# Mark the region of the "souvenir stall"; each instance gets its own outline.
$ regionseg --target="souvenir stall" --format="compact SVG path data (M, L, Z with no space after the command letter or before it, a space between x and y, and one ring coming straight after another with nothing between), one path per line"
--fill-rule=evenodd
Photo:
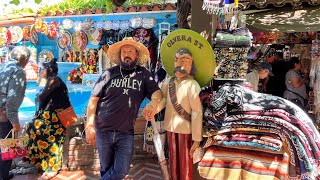
M215 71L215 76L222 78L232 77L229 81L225 81L218 87L216 86L212 89L204 89L200 95L203 104L204 134L205 139L202 141L203 155L198 165L198 171L201 177L208 179L315 179L320 177L320 163L319 158L320 148L319 133L311 118L301 109L291 102L280 97L255 92L238 82L233 84L233 77L237 78L241 78L241 76L227 75L218 75L224 69L226 73L234 71L232 65L238 65L239 63L234 62L225 68L221 70L218 69L225 64L218 61L223 58L228 59L237 59L239 51L227 49L222 56L216 49L216 55L217 67ZM224 5L219 3L223 1L217 1L204 0L204 6L208 12L219 16L221 12L225 11L230 12L230 3L234 1L224 1ZM271 48L263 45L254 49L255 53L248 53L252 47L247 45L244 57L244 62L249 59L261 59ZM307 59L308 45L297 45L290 47L291 54L303 56ZM217 30L216 45L219 40L225 40L225 44L235 44L235 40L230 38L229 34L219 37ZM289 49L285 44L282 49L286 51ZM255 37L254 41L258 40L256 35L250 37ZM316 68L313 76L316 78ZM238 4L235 0L233 7Z
M93 85L104 69L112 66L106 55L107 48L114 43L121 40L125 37L132 37L136 40L141 42L147 46L151 55L151 64L144 65L154 72L157 64L160 67L158 51L159 38L170 31L175 29L173 26L176 20L176 15L174 10L160 11L125 13L99 14L62 16L54 16L37 18L34 24L23 24L16 26L0 27L0 44L2 55L1 61L7 58L10 48L17 45L26 45L32 48L32 58L26 69L28 78L30 80L27 84L26 97L19 111L19 116L23 124L31 118L35 111L35 107L34 100L36 95L42 87L38 86L39 76L38 77L42 62L50 61L53 57L58 59L59 75L67 84L72 104L77 114L82 117L85 114L87 102L90 96L91 90ZM146 105L145 101L142 106Z

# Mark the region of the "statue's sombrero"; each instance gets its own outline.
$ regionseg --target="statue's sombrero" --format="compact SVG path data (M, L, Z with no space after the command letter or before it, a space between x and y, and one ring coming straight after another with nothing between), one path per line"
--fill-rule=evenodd
M161 56L165 69L169 75L174 76L173 70L174 68L174 61L175 55L180 48L186 48L191 51L192 55L196 68L196 72L194 78L199 84L202 87L208 84L212 80L216 64L213 51L208 41L199 34L191 30L184 29L180 29L172 32L166 37L161 46L161 51L160 49Z

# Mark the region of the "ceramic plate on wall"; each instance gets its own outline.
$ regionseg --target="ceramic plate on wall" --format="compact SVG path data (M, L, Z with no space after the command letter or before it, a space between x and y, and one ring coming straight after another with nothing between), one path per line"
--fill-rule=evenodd
M86 47L88 43L87 35L82 31L75 31L77 32L73 33L72 38L72 49L73 49L77 51L83 51Z
M47 33L48 38L52 40L58 37L58 33L59 25L57 22L54 21L50 23L48 29L48 35Z
M30 40L31 36L30 34L30 30L31 26L29 25L27 25L23 27L23 39L28 40Z
M154 27L156 24L156 20L152 17L146 17L148 18L143 18L142 23L142 27L146 29L150 29Z
M70 19L65 19L62 21L62 25L64 29L68 29L67 30L72 28L73 26L74 28L74 22Z
M112 21L105 21L104 25L104 29L108 30L112 29Z
M58 44L59 48L60 48L64 50L69 49L71 46L72 41L72 37L70 33L70 31L69 33L66 29L63 34L62 33L61 37L58 38Z
M23 31L21 27L19 26L11 26L9 29L10 33L11 31L12 38L11 43L15 44L16 43L20 42L22 40L23 36Z
M99 30L94 27L91 27L88 33L87 32L88 37L88 41L89 40L91 44L96 45L98 45L101 39L102 35L102 30Z
M39 54L39 62L47 62L51 61L54 57L53 53L48 49L43 49Z
M8 45L11 41L11 35L10 31L6 28L4 27L0 27L0 46L4 46Z
M140 28L142 25L142 18L138 16L131 18L130 21L131 25L129 25L133 28Z
M39 39L38 34L37 32L33 31L33 34L32 32L31 37L29 41L34 45L36 45L37 44Z

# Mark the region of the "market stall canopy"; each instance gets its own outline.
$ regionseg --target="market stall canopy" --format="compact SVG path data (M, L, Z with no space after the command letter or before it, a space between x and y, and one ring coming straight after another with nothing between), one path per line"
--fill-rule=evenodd
M276 31L283 32L302 32L319 31L320 27L320 6L312 7L303 7L305 8L295 10L290 7L277 8L267 9L265 11L256 13L249 14L244 11L246 15L246 23L251 32L272 32Z

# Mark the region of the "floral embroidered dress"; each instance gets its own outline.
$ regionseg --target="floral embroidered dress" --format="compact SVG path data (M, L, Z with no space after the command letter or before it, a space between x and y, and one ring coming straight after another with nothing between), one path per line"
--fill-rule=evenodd
M68 90L64 82L57 76L48 79L48 80L44 88L39 94L36 98L36 102L40 104L36 113L36 117L29 122L29 126L27 132L30 138L28 147L29 153L23 160L32 164L34 164L40 169L44 171L57 171L61 169L62 165L62 160L63 144L65 137L64 133L65 129L61 123L57 115L56 110L60 109L64 109L70 106L70 103L68 95Z

